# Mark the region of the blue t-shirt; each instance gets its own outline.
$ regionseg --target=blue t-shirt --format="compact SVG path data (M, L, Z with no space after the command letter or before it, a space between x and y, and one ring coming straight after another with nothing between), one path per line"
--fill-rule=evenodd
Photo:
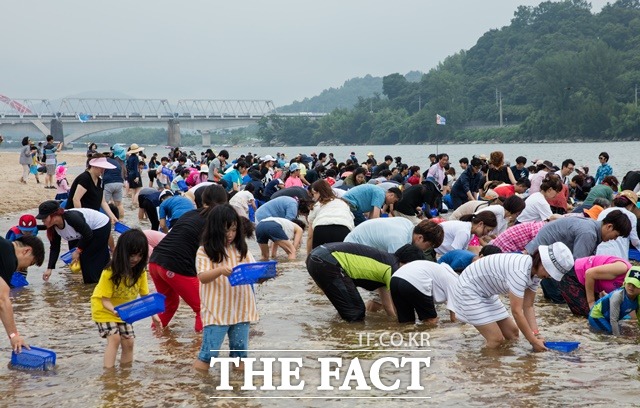
M227 181L227 186L226 190L229 192L233 189L233 185L235 182L238 186L243 184L242 183L242 177L239 171L235 169L232 170L224 174L225 175L221 178L226 181Z
M185 197L179 196L175 196L167 199L162 202L159 207L159 219L167 219L175 220L179 218L185 213L196 208L194 203L189 199Z
M350 189L344 194L342 198L352 204L356 211L363 212L363 213L372 211L375 207L382 208L385 202L386 193L383 189L375 185L369 184L362 184L364 185L359 185Z
M438 263L443 263L447 264L455 271L462 271L473 262L473 258L477 255L471 251L459 249L457 250L453 250L448 252L438 259Z
M344 242L355 243L372 247L382 251L393 253L404 245L412 243L414 225L410 220L401 217L385 218L378 218L369 220L358 225L345 237Z
M297 218L298 212L298 201L291 197L285 196L281 196L267 202L259 207L255 214L255 218L257 223L268 217L272 217L285 218L289 220L293 220Z

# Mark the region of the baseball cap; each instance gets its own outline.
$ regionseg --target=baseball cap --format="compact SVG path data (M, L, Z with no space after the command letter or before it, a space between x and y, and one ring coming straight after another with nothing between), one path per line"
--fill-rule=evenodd
M161 200L166 196L173 196L173 194L171 190L166 189L162 191L159 196L159 200Z
M640 267L638 266L635 266L631 267L624 281L625 284L629 283L632 284L638 288L640 288Z
M60 208L58 201L53 200L49 200L40 204L38 208L39 213L38 214L35 218L39 219L43 219L50 215Z

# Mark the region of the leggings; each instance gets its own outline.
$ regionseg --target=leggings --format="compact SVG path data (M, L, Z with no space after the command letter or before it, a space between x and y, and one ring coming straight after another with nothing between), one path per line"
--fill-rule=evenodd
M200 311L199 279L195 276L185 276L169 270L155 263L149 263L149 272L156 288L157 292L166 296L165 303L165 311L158 314L163 326L166 327L173 317L178 308L180 299L181 298L190 306L195 313L195 324L194 328L196 332L201 332L203 328Z
M437 317L437 314L434 303L433 298L424 294L407 281L401 278L395 277L391 277L390 290L397 313L399 323L415 323L415 315L417 311L419 320L432 319Z
M319 246L327 243L338 242L343 242L345 238L350 232L349 228L345 226L341 225L323 225L314 228L313 233L313 237L312 248L315 248Z
M145 212L151 224L151 229L155 231L159 231L159 222L157 208L150 200L145 197L147 196L138 195L138 203L140 208L144 209Z

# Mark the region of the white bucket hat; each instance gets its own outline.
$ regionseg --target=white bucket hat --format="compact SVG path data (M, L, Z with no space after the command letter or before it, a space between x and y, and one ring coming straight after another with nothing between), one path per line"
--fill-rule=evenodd
M557 281L561 281L564 275L572 269L574 265L573 255L570 249L562 242L557 242L551 245L542 245L538 248L543 266L552 278Z

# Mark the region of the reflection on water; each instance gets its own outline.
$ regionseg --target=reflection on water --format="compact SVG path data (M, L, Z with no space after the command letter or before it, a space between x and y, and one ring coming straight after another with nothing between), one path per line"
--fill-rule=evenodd
M524 338L508 347L493 351L483 350L484 340L472 326L448 322L448 313L439 306L442 321L438 327L398 324L382 313L370 315L365 322L352 324L343 322L306 271L301 254L298 262L280 262L278 278L255 287L261 321L251 328L250 348L257 350L325 350L300 352L250 352L253 357L304 357L303 379L314 386L299 392L239 391L244 381L242 374L232 372L230 378L235 391L216 391L221 375L214 369L209 376L194 372L191 367L199 348L200 335L194 333L192 311L183 304L170 325L161 336L151 332L149 319L136 323L135 360L132 367L104 371L102 364L105 343L91 319L89 301L93 286L81 284L81 275L73 275L66 269L58 268L47 285L40 280L44 267L30 269L28 278L30 286L12 291L18 327L30 344L51 349L57 353L57 368L51 373L14 371L3 363L0 369L0 392L4 406L121 406L166 406L207 407L282 406L287 400L261 399L210 400L212 396L262 397L291 395L320 396L325 398L298 400L296 404L313 407L332 405L371 406L375 399L347 400L343 396L382 397L386 396L427 397L432 399L409 399L388 401L391 405L422 406L430 403L440 406L551 406L585 404L604 405L614 396L622 406L637 405L637 389L640 378L637 328L634 321L625 321L624 336L616 338L590 332L584 319L571 316L568 308L538 300L537 309L542 334L549 341L581 341L578 352L566 355L554 352L534 354ZM362 344L359 336L367 332L375 337L388 332L399 332L407 337L412 333L429 333L429 347L405 347L421 350L412 356L431 357L431 367L420 369L424 391L406 391L410 372L386 364L381 372L382 381L387 385L400 378L403 387L397 391L318 391L315 387L319 382L319 357L343 357L346 364L357 356L365 369L377 358L410 356L397 352L329 351L363 349L386 350L383 346ZM15 224L18 214L0 221L1 232ZM274 384L279 384L280 367L274 365ZM6 364L11 359L7 340L4 345ZM138 224L129 211L126 222L132 226ZM254 254L259 254L254 240L249 245Z

